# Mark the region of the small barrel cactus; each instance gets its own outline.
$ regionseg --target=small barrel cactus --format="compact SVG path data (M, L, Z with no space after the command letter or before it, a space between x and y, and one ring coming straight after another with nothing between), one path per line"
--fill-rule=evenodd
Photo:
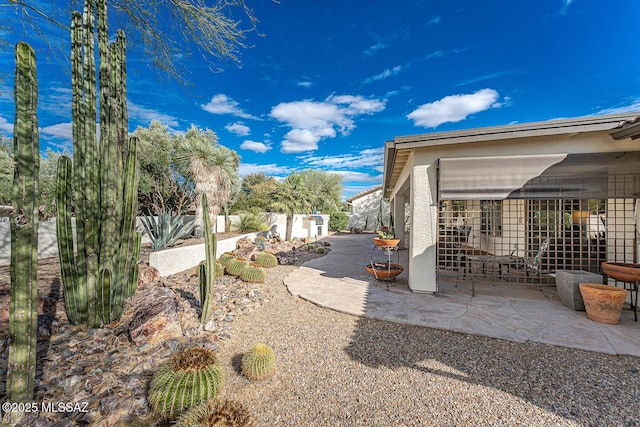
M228 263L237 258L236 257L233 253L228 252L224 252L220 257L218 262L224 267L226 267Z
M249 262L244 259L236 258L228 263L225 268L227 274L234 276L239 276L244 269L249 266Z
M220 262L216 262L215 265L215 277L218 278L223 276L225 271L224 267Z
M305 249L308 251L312 251L314 250L314 246L311 244L307 244L309 245L306 245Z
M253 263L251 265L247 266L241 271L240 275L240 279L245 282L252 283L263 283L266 278L266 271L261 267L257 264Z
M326 251L324 247L319 247L316 249L316 253L319 254L324 254Z
M149 388L148 400L154 412L166 418L173 419L190 407L214 397L220 393L223 385L223 371L214 352L203 348L194 347L183 350L162 366L154 375Z
M226 399L224 400L212 399L201 403L191 408L180 416L174 427L211 427L215 426L238 427L251 427L255 426L251 414L240 402Z
M242 372L248 379L255 380L263 380L271 376L275 370L275 355L272 348L265 344L256 344L242 357Z
M260 252L256 257L255 262L261 266L261 267L268 268L276 267L278 265L278 261L277 257L273 254L269 252Z

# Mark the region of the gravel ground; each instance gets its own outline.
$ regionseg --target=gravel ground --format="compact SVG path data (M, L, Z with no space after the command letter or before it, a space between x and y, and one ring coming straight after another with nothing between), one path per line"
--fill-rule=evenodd
M222 397L237 399L250 408L258 426L425 426L500 425L557 426L640 426L640 357L614 356L534 343L525 344L360 318L324 309L290 295L283 283L283 278L295 268L282 266L270 271L267 285L273 290L273 298L250 315L237 318L233 325L234 333L232 339L220 343L220 359L224 365L226 381ZM262 382L250 382L241 375L239 366L243 352L258 342L270 344L276 352L277 370L274 376Z

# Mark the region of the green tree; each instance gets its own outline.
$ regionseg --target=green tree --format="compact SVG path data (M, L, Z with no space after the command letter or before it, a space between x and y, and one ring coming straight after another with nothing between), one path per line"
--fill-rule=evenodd
M313 211L328 213L339 211L342 205L341 198L343 192L342 175L335 173L308 169L300 172L300 174L311 194L311 202Z
M294 213L310 213L312 205L313 196L310 192L302 175L294 172L278 184L271 196L272 202L272 206L275 210L286 213L286 230L285 239L290 241L292 236L293 220Z
M163 211L169 211L179 214L183 213L189 201L193 196L193 190L188 180L180 174L174 161L174 152L175 138L169 132L168 126L158 121L153 120L147 128L139 127L132 134L138 137L138 156L140 168L140 178L138 198L140 211L156 213Z
M241 182L240 190L233 205L230 210L233 212L246 211L255 208L260 209L263 211L267 210L271 202L271 195L277 185L277 181L272 177L267 177L263 172L246 175Z
M239 64L239 52L247 47L245 43L247 34L255 31L258 21L244 0L217 0L205 2L197 0L110 0L109 5L111 10L110 23L126 31L130 45L144 53L156 69L182 81L188 74L189 58L194 57L215 69L217 62L229 60ZM53 2L49 5L35 0L10 0L0 7L16 9L10 12L19 22L5 29L14 31L14 38L37 37L47 44L48 53L64 58L65 44L61 41L69 39L63 32L70 32L67 23L72 11L77 7L77 1ZM62 32L60 40L50 38L52 28ZM0 37L0 46L12 34L5 30Z
M13 162L13 144L10 139L1 134L0 135L0 205L12 205L12 196L13 174L14 169Z
M193 181L195 194L196 220L194 227L196 236L200 237L202 233L202 208L201 203L202 195L206 194L210 207L210 219L212 224L216 224L216 218L222 208L227 202L233 190L238 184L238 170L240 159L236 152L219 144L217 135L210 129L202 130L193 125L184 135L177 136L176 146L176 162L180 170Z

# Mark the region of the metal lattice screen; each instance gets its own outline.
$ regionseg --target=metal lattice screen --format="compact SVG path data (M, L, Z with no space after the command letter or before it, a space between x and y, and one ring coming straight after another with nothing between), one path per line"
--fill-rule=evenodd
M560 269L583 270L601 274L600 263L606 261L633 262L637 260L636 221L637 213L635 199L548 199L540 200L448 200L440 202L438 238L438 280L469 280L477 282L547 285L555 284L555 273Z

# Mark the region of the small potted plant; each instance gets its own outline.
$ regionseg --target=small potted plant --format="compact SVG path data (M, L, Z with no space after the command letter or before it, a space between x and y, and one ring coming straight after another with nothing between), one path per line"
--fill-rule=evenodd
M387 247L394 247L399 245L400 239L395 239L395 233L393 215L390 215L390 226L388 227L384 226L379 228L378 232L378 237L373 239L374 243L378 246Z

